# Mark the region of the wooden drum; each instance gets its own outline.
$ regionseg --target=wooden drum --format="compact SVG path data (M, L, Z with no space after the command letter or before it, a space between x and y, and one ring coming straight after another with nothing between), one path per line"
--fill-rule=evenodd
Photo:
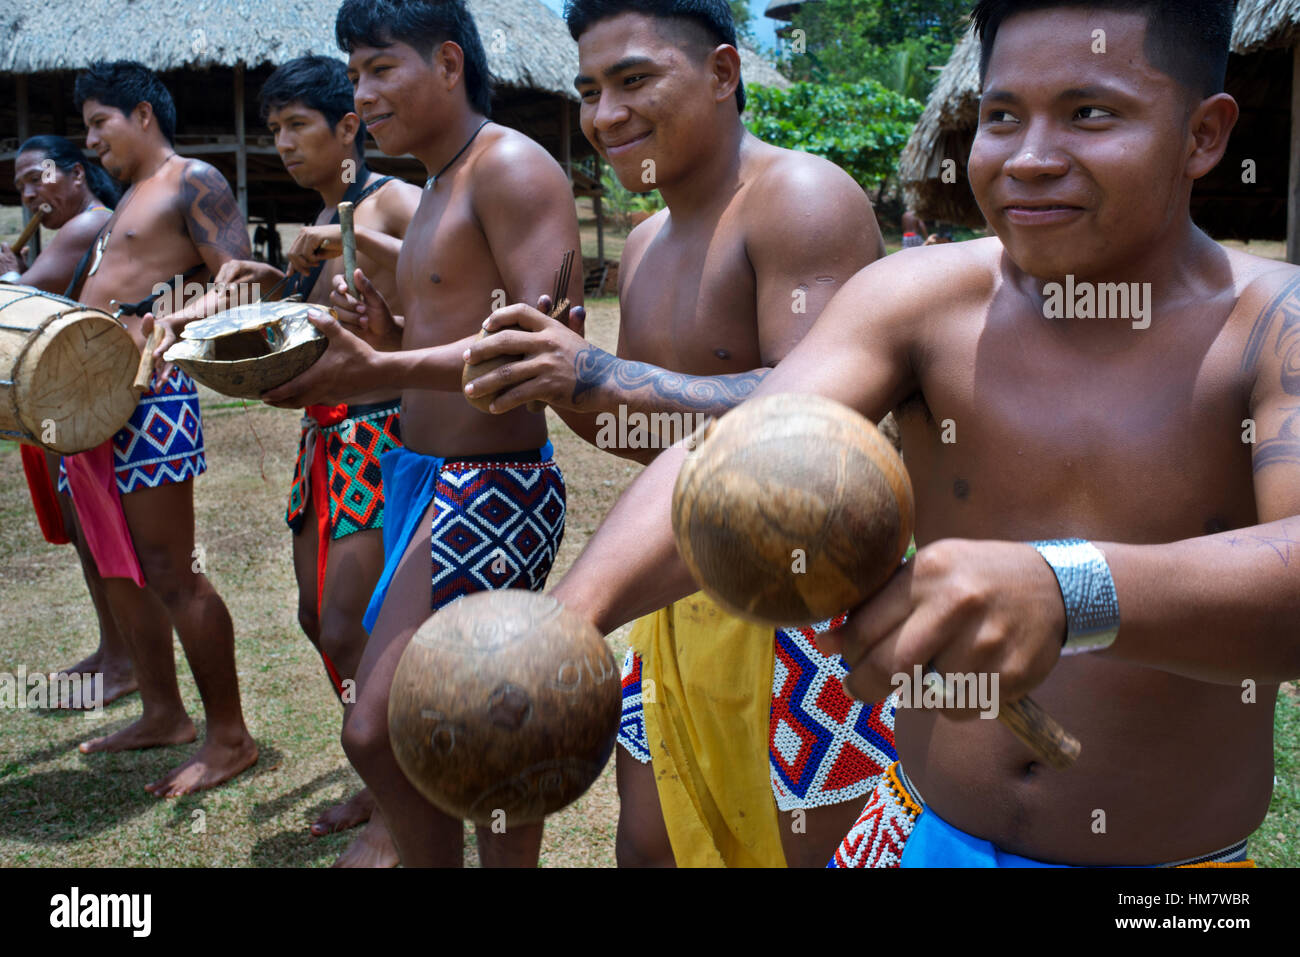
M141 356L128 330L106 313L28 286L0 284L0 436L63 454L86 451L105 442L127 423L140 399L132 384Z

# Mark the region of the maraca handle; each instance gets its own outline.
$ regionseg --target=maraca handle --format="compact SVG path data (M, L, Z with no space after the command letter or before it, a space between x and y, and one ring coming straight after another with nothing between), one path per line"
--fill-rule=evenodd
M1002 704L997 718L1018 737L1023 743L1034 751L1051 767L1060 770L1070 767L1081 753L1081 744L1040 706L1028 696L1015 702Z

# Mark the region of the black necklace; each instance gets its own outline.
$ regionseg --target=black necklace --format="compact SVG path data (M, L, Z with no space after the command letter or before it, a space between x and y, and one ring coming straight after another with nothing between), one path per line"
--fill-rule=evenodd
M444 174L465 152L479 134L483 128L491 122L489 119L485 119L478 127L462 147L441 169L426 180L425 189L430 190L435 189L438 178Z

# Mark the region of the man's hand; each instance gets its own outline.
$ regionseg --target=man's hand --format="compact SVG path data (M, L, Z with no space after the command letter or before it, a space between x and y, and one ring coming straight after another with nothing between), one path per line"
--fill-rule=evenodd
M284 278L284 273L272 266L255 260L230 260L223 264L214 278L214 284L225 292L228 299L230 289L248 285L254 286L251 297L244 297L244 301L255 301L263 297Z
M8 244L0 243L0 274L12 272L24 273L27 268L25 261L26 248L16 253Z
M141 332L145 338L147 347L149 337L157 326L163 330L163 335L158 345L154 350L152 362L155 372L155 381L165 381L171 374L172 364L164 361L164 353L178 341L180 332L189 320L184 316L182 312L163 317L155 317L153 313L147 313L142 317Z
M529 402L542 402L558 408L579 409L573 398L576 384L575 356L590 345L584 337L585 310L580 306L569 309L568 323L548 317L552 307L550 296L542 296L536 310L520 303L496 311L484 322L484 329L490 334L473 344L464 354L466 365L476 365L501 355L523 355L521 360L501 366L473 380L464 387L466 395L496 395L491 404L492 413L503 413Z
M942 674L998 674L998 699L1006 704L1022 698L1045 679L1058 660L1065 631L1065 608L1054 573L1031 546L1019 543L946 539L925 546L891 578L882 590L851 613L843 628L818 637L817 644L825 654L841 653L849 673L844 682L847 693L863 701L881 701L895 689L897 675L913 676L913 665L930 666ZM953 718L973 718L978 711L947 709L943 712Z
M320 358L307 370L289 382L265 393L261 397L264 402L277 407L295 409L314 404L334 403L379 387L385 383L381 370L376 367L376 351L323 310L311 309L308 314L309 320L328 339L328 346Z
M339 321L373 348L380 351L399 351L402 347L403 324L400 318L393 315L383 296L361 270L356 269L354 279L360 298L352 296L342 275L334 277L334 287L331 293L331 305L339 316Z
M340 257L343 251L341 227L337 224L304 227L299 233L288 251L287 256L292 271L307 274L318 264L328 259Z

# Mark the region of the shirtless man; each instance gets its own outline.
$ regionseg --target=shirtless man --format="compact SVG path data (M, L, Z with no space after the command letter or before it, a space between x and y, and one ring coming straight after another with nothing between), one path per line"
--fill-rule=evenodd
M89 161L75 145L60 136L40 135L21 143L15 162L14 182L24 206L34 214L43 204L51 207L41 224L56 235L29 267L20 259L21 252L0 243L0 280L9 275L12 281L62 295L75 281L77 268L120 197L120 187L101 167ZM25 444L21 448L24 469L44 535L53 544L74 543L96 613L100 635L97 651L61 672L64 674L103 674L103 705L137 690L129 651L108 607L101 576L77 524L71 497L56 492L61 456Z
M299 623L322 656L328 675L346 710L355 700L355 675L368 637L361 620L383 567L383 501L379 456L400 443L400 399L395 388L388 386L350 397L347 404L331 402L307 407L285 520L292 531ZM277 294L279 298L297 294L310 303L328 304L334 278L342 273L342 242L336 207L346 198L353 202L358 264L384 298L397 307L395 270L402 239L422 193L417 187L367 170L364 157L365 127L353 106L353 89L342 61L314 54L284 63L268 78L260 94L261 112L287 170L298 185L318 192L324 205L316 220L299 233L287 254L296 277ZM253 260L229 261L215 278L228 294L251 282L268 294L285 277L275 268ZM374 801L365 789L348 802L326 811L310 828L318 836L356 826L370 819ZM192 318L187 311L171 317L173 322ZM165 353L167 341L155 353Z
M256 762L257 749L243 722L235 667L233 629L225 604L195 563L193 478L206 469L197 394L191 379L174 369L163 382L156 377L127 426L113 438L117 486L131 539L147 586L142 589L121 579L106 579L110 603L129 644L144 705L142 718L122 731L81 744L82 752L126 750L190 742L197 734L178 693L171 630L177 631L205 705L206 739L195 756L147 788L157 796L175 796L218 785ZM141 326L156 285L188 272L215 274L228 260L249 257L248 234L226 180L210 164L177 156L172 144L176 114L170 95L150 70L136 62L97 63L76 79L75 98L87 128L87 143L110 174L132 185L96 241L79 298L89 305L114 313L125 302L121 317L142 349L145 341Z
M346 295L342 277L336 279L335 305L364 324L362 339L328 318L317 321L331 345L311 371L263 397L276 404L294 406L386 385L403 389L402 427L404 447L384 455L386 567L365 619L371 635L358 672L358 702L346 719L343 747L375 796L405 865L459 866L463 859L462 822L440 813L414 789L396 763L387 735L387 698L397 663L411 636L432 610L473 591L504 587L542 588L563 532L564 486L551 454L543 415L523 410L495 417L477 411L459 394L464 349L493 308L509 301L538 302L547 293L564 252L580 248L570 185L558 165L536 142L487 120L490 100L486 58L472 19L462 3L347 0L339 10L336 30L355 85L355 104L378 146L389 155L413 154L431 174L407 233L397 268L397 292L407 311L401 327L370 281L358 270L359 303ZM504 834L478 829L478 846L485 865L536 863L543 827L508 825ZM484 496L492 496L501 520L477 518ZM581 280L575 271L567 297L581 302ZM526 525L535 529L541 541L520 536ZM411 488L426 480L432 499Z
M747 133L740 119L744 95L730 12L725 2L661 4L649 15L643 3L574 1L567 8L568 23L579 44L583 131L629 189L643 191L656 184L668 206L629 235L620 267L620 336L616 359L528 306L509 306L490 317L489 330L519 325L528 332L501 331L471 347L470 362L502 355L527 356L471 382L466 392L488 394L504 387L492 406L502 412L539 398L554 406L577 433L615 453L649 462L656 451L607 445L598 424L637 413L718 416L748 396L766 373L784 359L842 284L884 251L873 213L863 190L845 173L823 159L770 146ZM747 693L757 701L744 747L728 727L717 730L729 753L706 762L729 779L704 782L719 802L745 776L736 755L751 752L758 772L751 791L761 812L726 815L737 845L752 847L749 828L762 822L770 838L766 858L721 854L723 862L822 866L856 816L863 799L893 756L853 730L864 708L845 698L841 721L801 703L793 710L817 723L816 736L834 742L818 757L783 755L769 740L769 729L796 722L789 697L802 680L837 694L844 668L812 647L812 630L782 629L764 644L753 627L722 615L735 629L710 628L711 658L730 645L740 646L762 677L740 690L738 675L727 676L730 697ZM646 736L641 687L664 686L638 630L624 665L624 712L616 761L620 799L618 858L620 865L701 864L708 844L727 847L730 839L713 832L708 843L659 802L671 757L655 749L658 735ZM819 773L853 748L879 755L877 765L829 785ZM671 703L699 733L715 709L688 701ZM776 821L770 793L781 811L802 813ZM681 633L686 608L674 610L674 627ZM655 449L671 446L673 438L654 436ZM655 169L653 185L642 178L649 162ZM783 664L774 683L774 647Z
M1238 857L1267 810L1272 782L1272 714L1278 682L1300 675L1300 442L1297 438L1300 276L1296 269L1221 248L1193 226L1188 211L1192 184L1220 162L1238 110L1222 89L1233 9L1215 0L1139 3L985 0L974 13L984 41L980 122L969 163L971 184L996 237L892 257L856 275L755 394L817 391L872 417L897 409L917 499L917 555L823 647L841 650L852 668L847 686L860 699L877 699L918 664L946 673L998 674L1003 703L1029 694L1083 742L1082 756L1068 771L1051 771L1003 727L967 712L899 709L896 740L902 764L836 856L838 865L898 864L897 858L870 859L874 820L911 837L901 863L1040 862L1129 866ZM693 587L673 547L668 508L682 450L662 454L625 495L554 594L606 630ZM1078 282L1150 283L1147 306L1117 318L1068 318L1052 304L1067 276ZM1061 657L1087 640L1070 566L1095 597L1103 647L1119 613L1118 638L1093 654ZM1025 542L1069 537L1098 540L1038 550ZM913 289L939 290L917 313ZM1106 54L1092 52L1098 29L1106 31Z

